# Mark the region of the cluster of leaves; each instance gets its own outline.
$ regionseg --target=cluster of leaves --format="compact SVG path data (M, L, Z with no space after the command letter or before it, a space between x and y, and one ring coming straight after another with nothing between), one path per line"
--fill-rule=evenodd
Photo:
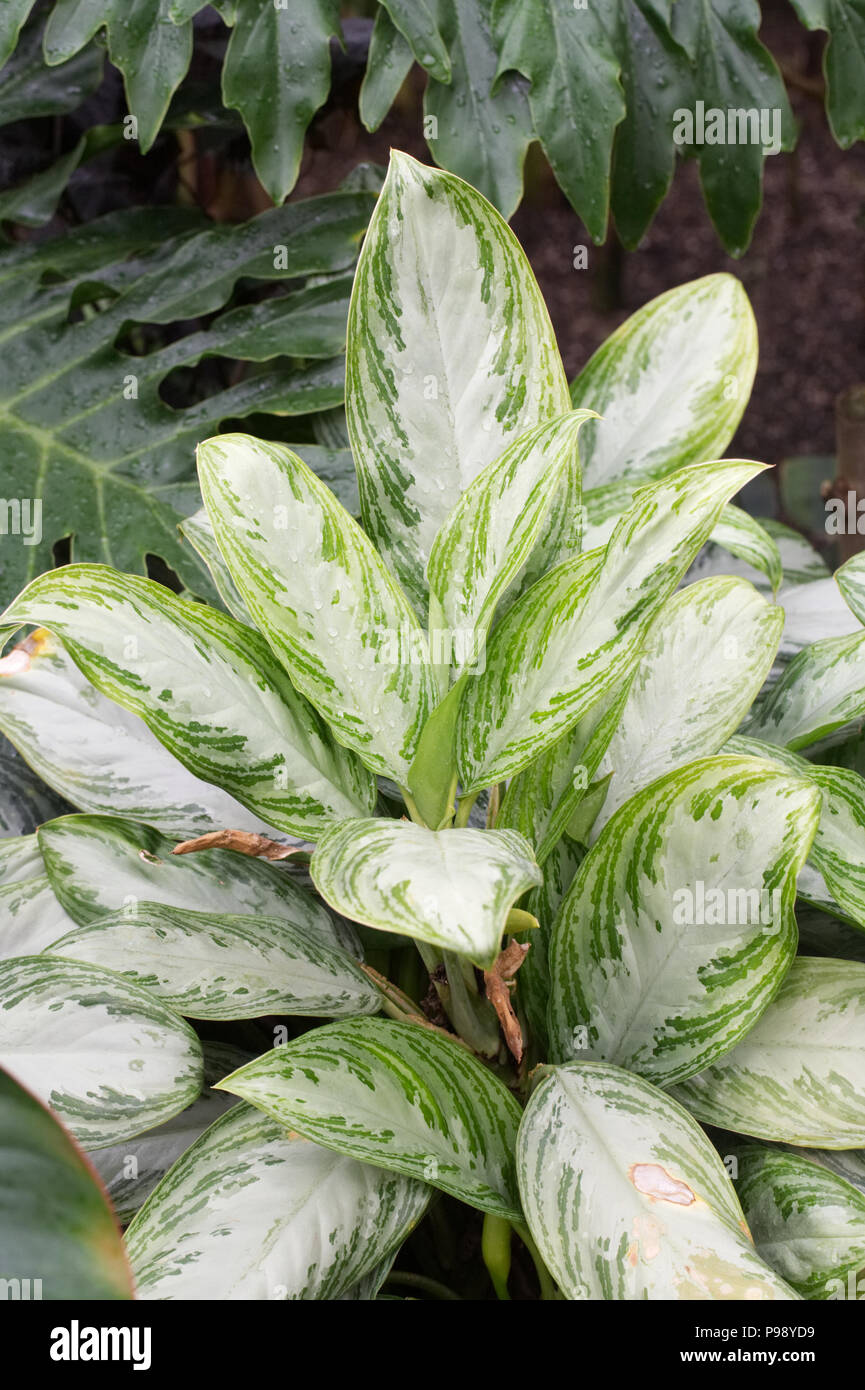
M562 189L596 241L605 238L610 207L625 246L638 245L669 187L675 168L674 113L702 100L707 108L781 111L784 149L796 138L783 80L773 57L757 37L761 12L756 0L614 0L601 6L560 0L382 0L361 9L374 15L359 102L360 117L370 131L381 125L415 62L425 71L424 132L433 160L478 187L509 218L522 197L524 159L530 142L539 141ZM330 91L333 42L342 40L341 0L220 0L214 7L230 32L222 67L221 100L243 118L259 178L275 202L282 202L296 181L308 125ZM53 78L47 83L31 35L20 63L9 72L22 115L60 109L97 84L102 65L101 35L123 79L142 150L150 149L193 54L193 22L204 0L139 0L132 11L117 0L55 0L44 31L43 54ZM830 33L825 55L827 112L834 135L844 148L865 137L865 101L861 79L865 10L862 0L792 0L803 25ZM764 151L757 145L703 145L696 150L708 211L727 249L737 255L747 246L760 205ZM54 197L88 150L88 136L33 184L14 193L0 214L11 217ZM35 0L7 0L0 22L0 63L8 59Z
M100 565L75 564L33 580L3 615L3 637L39 625L0 665L0 727L54 792L79 809L0 842L0 1060L11 1076L0 1092L12 1166L0 1213L7 1278L34 1274L34 1185L48 1174L60 1201L42 1296L129 1297L132 1282L76 1152L58 1138L27 1086L91 1155L115 1204L139 1298L374 1298L432 1203L455 1201L484 1214L483 1255L497 1293L507 1297L512 1228L532 1256L546 1298L830 1298L865 1262L865 797L859 722L865 703L865 565L850 561L832 580L807 544L782 528L765 529L727 504L763 465L719 458L743 412L757 359L754 321L739 283L721 275L672 291L623 324L568 389L540 290L507 224L462 181L395 154L361 254L349 315L346 412L358 477L362 527L293 449L236 433L199 446L203 510L189 526L229 612Z

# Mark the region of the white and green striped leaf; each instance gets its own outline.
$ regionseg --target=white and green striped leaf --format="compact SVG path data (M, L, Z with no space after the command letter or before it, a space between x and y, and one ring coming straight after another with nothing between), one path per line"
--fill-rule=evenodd
M183 1110L200 1093L202 1081L202 1047L189 1025L148 992L97 966L39 955L0 962L0 1064L51 1107L81 1145L94 1149L110 1146L159 1124Z
M806 1299L828 1298L837 1282L865 1266L865 1195L845 1179L804 1155L753 1144L736 1144L732 1151L737 1161L736 1191L760 1256Z
M272 917L210 914L142 901L134 907L78 927L51 943L49 954L102 966L145 988L183 1017L220 1020L247 1019L272 1014L336 1018L378 1012L382 997L355 961L305 927Z
M758 1138L826 1149L862 1148L865 1144L865 964L845 960L797 957L778 994L749 1034L731 1051L675 1088L675 1096L703 1122Z
M239 435L221 435L198 446L199 474L205 503L221 550L243 600L293 682L327 720L339 742L356 751L371 769L404 785L420 734L434 703L435 689L424 635L408 601L368 537L330 491L288 447Z
M746 511L729 504L722 512L712 532L711 541L754 569L767 580L773 594L777 592L783 577L781 553L778 544L766 529Z
M763 469L762 465L738 461L726 461L684 469L639 491L605 547L559 565L540 580L511 608L488 642L485 670L469 681L461 706L457 731L458 766L464 790L471 791L514 775L559 739L595 702L607 694L630 670L652 622L704 542L727 498Z
M364 526L387 563L393 569L421 616L426 614L425 568L436 536L467 486L519 436L570 409L567 385L548 313L525 255L503 218L477 191L452 174L421 165L403 153L395 152L361 252L349 314L345 410L358 473Z
M530 844L517 832L460 828L436 831L408 822L382 818L347 822L332 828L319 842L309 867L314 884L328 903L346 917L374 928L410 937L465 955L481 968L490 968L498 954L508 912L520 895L542 881Z
M59 936L73 927L74 923L59 902L45 873L41 872L31 877L0 885L0 959L8 959L16 956L37 954Z
M865 624L865 555L859 553L847 561L835 572L834 579L848 607L861 624Z
M581 443L584 486L592 489L628 476L658 477L685 466L720 456L729 444L748 401L757 365L757 329L748 298L740 282L728 274L715 274L684 284L657 297L624 322L600 347L570 387L574 406L596 410L602 419L586 428Z
M44 865L36 833L25 835L18 835L0 839L0 887L7 886L44 873Z
M0 662L0 728L47 784L81 811L116 814L145 821L168 834L188 838L227 826L272 835L269 825L220 788L195 776L156 738L144 720L100 693L82 674L57 639L42 628Z
M583 861L557 918L549 948L551 987L548 1023L553 1060L587 1056L628 1068L665 1087L690 1076L733 1047L761 1017L789 968L796 950L795 900L797 875L808 853L820 810L820 795L810 783L751 759L720 757L696 761L657 780L621 807Z
M190 543L206 564L216 587L218 593L230 614L240 622L252 627L252 620L238 591L218 545L212 523L204 506L183 520L178 527L184 539Z
M332 819L371 809L375 795L372 780L356 759L335 745L326 726L295 690L260 635L217 610L180 599L162 586L137 576L116 573L105 566L80 564L44 574L30 584L3 615L3 624L39 623L56 633L91 684L129 711L140 716L164 746L196 776L220 786L265 821L287 832L314 839Z
M865 632L860 630L851 635L815 641L792 659L781 677L755 709L743 731L750 736L794 749L809 747L865 712Z
M613 773L607 796L594 828L594 838L615 810L643 787L674 768L718 752L746 716L773 663L785 620L781 609L767 601L744 579L719 577L697 581L674 595L666 604L648 635L618 724L609 743L601 770Z
M149 1197L127 1231L126 1241L140 1299L196 1300L339 1300L396 1249L423 1216L431 1192L425 1184L321 1147L284 1128L248 1105L237 1105L219 1119L180 1157Z
M566 1297L572 1300L669 1300L698 1301L795 1299L796 1295L759 1257L751 1243L738 1201L721 1160L697 1124L670 1097L639 1076L602 1063L582 1062L549 1069L532 1095L519 1128L517 1170L526 1219L544 1260Z
M437 625L450 634L468 634L474 654L481 652L499 600L530 558L550 515L550 510L570 470L577 466L577 485L571 524L575 551L579 551L580 509L577 435L591 412L574 411L535 428L508 445L501 457L490 464L466 488L434 540L427 568L431 604L430 617L431 638Z
M315 898L274 865L227 850L211 849L183 856L172 855L173 843L151 828L112 816L66 816L40 826L39 839L48 876L61 905L75 922L83 926L112 913L133 909L142 901L210 913L274 917L308 931L326 945L341 946L355 956L361 955L357 937L347 923L337 923Z
M833 578L825 577L804 582L785 583L777 595L777 602L784 609L785 623L779 658L786 662L816 641L862 633L862 625L844 601Z
M265 1054L223 1081L222 1088L252 1103L283 1125L336 1152L426 1181L473 1206L514 1220L521 1219L514 1169L514 1149L520 1114L518 1103L503 1084L458 1041L418 1025L368 1018L326 1025Z

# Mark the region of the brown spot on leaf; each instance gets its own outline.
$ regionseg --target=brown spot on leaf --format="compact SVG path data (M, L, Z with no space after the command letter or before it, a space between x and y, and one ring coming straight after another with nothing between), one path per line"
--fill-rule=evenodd
M629 1171L629 1178L637 1190L654 1201L664 1201L681 1206L690 1206L697 1200L695 1194L684 1182L669 1175L660 1164L633 1164Z

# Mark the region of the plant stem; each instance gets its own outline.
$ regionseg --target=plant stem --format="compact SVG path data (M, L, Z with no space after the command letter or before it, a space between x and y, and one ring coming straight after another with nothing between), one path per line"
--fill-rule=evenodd
M542 1300L547 1301L559 1300L561 1296L551 1276L544 1263L532 1237L527 1227L522 1223L514 1223L514 1229L527 1250L533 1262L539 1281Z
M412 820L417 825L427 828L426 823L421 816L414 800L406 788L400 788L407 809Z
M463 1301L460 1296L438 1281L426 1276L409 1272L394 1271L388 1277L384 1284L395 1284L417 1289L432 1298L443 1301Z
M506 1219L488 1212L484 1216L482 1236L482 1255L498 1299L502 1301L510 1301L507 1285L511 1264L511 1238L512 1230L510 1222Z
M454 828L463 828L467 826L471 812L480 793L476 792L468 796L464 796L460 798L458 809L454 821Z

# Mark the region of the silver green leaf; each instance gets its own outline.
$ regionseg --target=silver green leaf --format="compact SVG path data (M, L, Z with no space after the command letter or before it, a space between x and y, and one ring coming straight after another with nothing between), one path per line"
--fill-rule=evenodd
M675 1096L703 1122L763 1139L831 1150L865 1147L865 964L845 960L797 957L774 1000L744 1040L705 1070L675 1088Z
M126 1241L140 1299L201 1300L338 1300L397 1247L423 1216L431 1192L423 1183L325 1149L284 1128L248 1105L237 1105L219 1119L182 1155L151 1194L127 1231Z
M293 682L327 720L339 742L355 750L371 769L404 785L417 743L434 701L435 689L425 636L406 598L367 536L329 490L287 446L224 434L199 446L199 474L205 503L221 550L243 600Z
M665 776L629 800L611 819L581 865L555 924L549 949L551 988L548 1021L552 1059L565 1060L581 1055L627 1067L666 1087L695 1073L735 1045L752 1028L777 991L795 955L797 935L793 913L797 875L807 855L819 816L820 796L814 785L751 759L719 757L696 761Z
M425 570L434 539L467 486L520 435L570 409L567 386L549 316L524 252L502 218L480 194L454 175L426 167L395 151L360 257L349 316L346 391L347 420L358 473L364 526L389 566L394 570L422 618L426 616Z
M374 798L373 780L355 758L336 747L325 724L293 688L262 637L222 612L177 597L160 584L99 565L76 564L40 576L23 591L2 617L5 624L39 623L56 633L91 684L132 713L140 716L162 744L196 776L223 788L262 819L290 833L314 839L332 819L371 809Z
M603 1063L582 1062L549 1069L531 1096L520 1127L517 1149L517 1171L527 1222L547 1266L568 1299L633 1301L639 1299L697 1301L796 1299L796 1294L757 1256L725 1168L706 1136L678 1103L640 1077Z
M847 605L860 623L865 624L865 556L861 553L852 557L835 572L834 579Z
M481 967L490 968L498 954L508 912L520 895L542 881L530 844L518 832L461 828L436 831L408 822L383 818L342 822L320 839L309 868L317 890L333 908L353 920L384 931L394 932L464 955Z
M200 1094L203 1071L201 1045L189 1025L148 992L97 966L39 955L0 961L0 1064L51 1107L81 1145L95 1149L109 1146L156 1126L182 1110Z
M794 750L811 746L865 712L865 631L859 630L851 635L815 641L791 660L781 677L755 709L743 730L748 735L774 744L785 745Z
M184 539L188 540L207 566L221 599L229 613L240 622L252 627L252 620L232 578L218 545L211 521L205 507L201 508L179 524L179 529Z
M460 1043L424 1026L367 1018L323 1026L269 1052L224 1080L221 1087L249 1101L283 1125L337 1152L423 1180L473 1206L515 1220L521 1219L514 1169L514 1149L520 1113L516 1100L502 1083Z

